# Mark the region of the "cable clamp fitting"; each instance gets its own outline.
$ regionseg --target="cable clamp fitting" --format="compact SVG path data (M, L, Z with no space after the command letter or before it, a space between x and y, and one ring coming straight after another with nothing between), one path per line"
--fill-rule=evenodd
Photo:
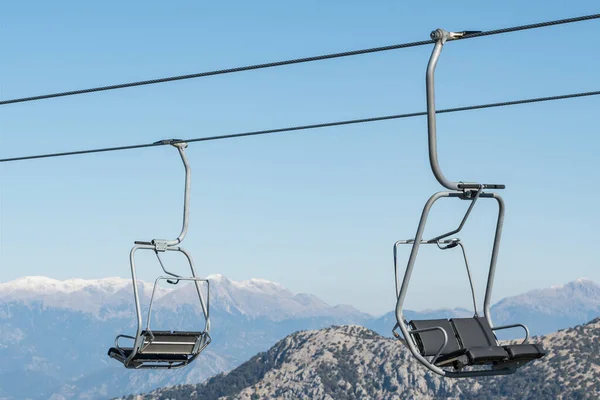
M159 145L172 145L172 146L185 149L189 145L184 141L180 139L164 139L155 142L152 144Z
M464 38L464 37L480 33L483 31L471 31L453 32L449 32L442 29L437 29L431 32L430 36L432 40L437 41L442 41L442 45L448 40L454 40Z
M153 239L152 242L151 242L154 247L155 251L163 252L167 250L168 245L167 244L167 240L161 239Z

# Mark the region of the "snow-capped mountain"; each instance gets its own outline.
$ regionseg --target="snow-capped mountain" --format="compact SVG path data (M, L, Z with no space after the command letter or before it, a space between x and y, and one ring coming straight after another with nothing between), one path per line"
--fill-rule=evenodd
M568 327L585 323L600 315L600 285L586 278L581 278L566 284L554 286L550 288L533 290L521 295L506 298L495 304L491 309L495 324L500 325L518 322L524 322L529 325L530 330L533 335L539 335L544 334ZM526 321L535 321L530 324Z
M314 329L342 323L364 323L371 317L350 306L331 306L311 294L295 294L279 284L262 279L235 281L220 275L208 276L210 284L210 306L213 342L194 364L185 369L159 372L125 370L121 365L105 355L118 333L133 334L136 325L131 280L119 278L108 278L93 280L73 279L61 281L45 277L27 277L0 284L0 399L50 399L59 400L75 398L96 399L143 391L170 384L199 382L219 372L233 368L255 353L266 349L282 337L300 329ZM196 329L204 325L194 285L182 283L176 286L157 287L152 325L156 329ZM152 284L140 282L138 288L142 304L148 304L153 288ZM147 308L141 307L144 315Z
M234 314L239 313L252 318L264 317L274 321L278 321L293 318L328 317L342 317L352 316L359 319L371 318L371 316L360 312L352 306L344 305L333 307L313 295L304 293L294 294L280 284L268 280L255 278L242 281L233 281L222 275L210 275L206 278L211 282L211 302L214 307L226 312Z
M219 274L207 276L210 283L210 297L212 309L235 315L243 315L250 318L264 317L274 321L279 321L291 318L331 317L352 315L357 318L372 318L349 305L331 306L313 295L304 293L295 294L278 283L263 279L254 278L237 282ZM4 283L0 283L0 303L19 301L27 304L38 302L48 308L63 308L99 316L100 311L107 308L132 303L132 287L131 280L115 277L90 280L79 279L59 280L41 276L28 276ZM185 283L181 289L158 286L155 298L157 305L166 308L184 304L196 305L198 298L193 285ZM142 301L150 299L154 283L138 282L138 291Z
M109 308L131 302L132 296L132 285L130 280L114 277L92 280L76 279L58 280L42 276L29 276L0 284L0 303L19 302L26 304L40 304L47 308L61 308L88 313L98 317L103 309ZM141 282L138 288L141 298L149 298L153 288L152 284Z

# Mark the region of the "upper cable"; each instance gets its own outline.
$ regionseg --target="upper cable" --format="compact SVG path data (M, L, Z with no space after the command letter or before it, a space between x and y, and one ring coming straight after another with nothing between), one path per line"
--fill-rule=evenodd
M400 49L421 46L434 43L433 39L423 41L411 42L371 48L348 51L266 63L223 69L175 76L116 84L76 90L51 93L27 97L23 97L0 101L0 105L4 105L34 101L53 98L64 97L140 86L219 75L283 66L359 55ZM456 39L461 40L540 28L596 19L600 18L600 14L592 14L583 16L505 28L487 31L466 31L464 36Z

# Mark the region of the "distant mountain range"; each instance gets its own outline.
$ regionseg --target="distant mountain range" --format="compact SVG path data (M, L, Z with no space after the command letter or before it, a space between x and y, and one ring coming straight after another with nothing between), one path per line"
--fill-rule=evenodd
M516 323L526 324L532 335L542 335L587 322L600 316L600 285L588 279L581 278L563 285L555 286L549 288L532 290L527 293L502 299L491 307L491 313L494 324L498 326ZM460 308L414 312L407 309L404 313L406 319L428 319L472 316L474 311ZM368 322L366 326L384 336L391 336L391 330L396 322L395 312L391 312L375 320ZM509 336L500 336L501 338L522 337L522 330L516 330Z
M399 399L511 399L534 400L561 399L600 399L600 318L587 324L537 338L536 343L541 343L547 353L546 357L532 362L518 370L514 375L481 379L443 379L417 363L407 349L397 340L383 337L363 327L355 326L330 327L321 330L297 332L276 343L270 350L260 353L230 372L217 375L203 384L164 388L141 396L127 396L120 400L168 400L267 399L296 399L301 400L324 399L372 400Z
M188 383L199 383L220 372L231 370L257 353L266 350L283 337L299 330L318 329L334 325L351 324L362 325L388 336L396 321L392 313L378 319L349 306L331 306L311 294L294 294L279 284L260 279L235 282L221 275L209 276L211 284L211 316L213 341L197 361L185 369L168 371L128 371L105 354L118 333L134 333L135 318L130 280L118 278L91 280L76 279L60 281L44 277L27 277L0 284L0 399L104 399L130 393L147 392L158 387ZM580 324L600 315L600 286L591 281L581 279L562 286L532 291L523 295L504 299L493 306L494 323L525 322L534 334L541 334ZM200 323L200 313L193 306L193 290L189 286L176 290L158 290L153 321L170 328L194 329L193 323ZM455 309L420 312L405 311L407 318L425 318L441 314L470 315L470 310ZM152 284L140 283L139 290L143 301L148 301L152 288Z
M133 334L136 322L134 312L131 281L119 278L92 280L75 279L60 281L44 277L27 277L0 284L0 399L104 399L128 393L140 392L171 384L201 382L219 372L231 369L258 352L267 349L280 338L301 329L315 329L342 323L362 324L373 318L349 306L332 307L310 294L295 294L276 283L258 279L236 282L219 275L209 276L211 287L211 317L213 342L195 363L185 369L157 371L129 371L105 354L119 333ZM201 325L200 312L195 306L193 288L189 285L177 290L159 290L153 316L159 327L177 329L194 329ZM152 284L140 283L139 290L142 302L147 304L152 290Z

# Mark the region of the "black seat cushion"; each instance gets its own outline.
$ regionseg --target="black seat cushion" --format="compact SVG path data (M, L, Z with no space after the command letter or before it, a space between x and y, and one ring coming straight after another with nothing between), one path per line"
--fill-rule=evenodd
M410 327L414 330L436 327L441 327L446 332L448 339L447 343L441 354L445 354L452 353L459 350L460 347L450 322L446 319L435 319L433 320L413 320L409 322ZM440 348L443 344L444 340L443 334L438 329L426 332L412 334L422 356L428 356L436 355Z
M507 353L501 346L484 346L480 347L474 347L466 349L460 349L456 351L439 357L436 361L436 365L444 365L455 362L464 365L486 364L506 360L508 357Z
M541 358L546 355L546 354L542 346L538 344L518 344L516 345L509 345L503 346L509 355L511 360L531 360Z
M465 351L465 353L468 358L469 364L484 364L507 360L509 356L506 350L501 346L499 346L495 336L489 324L485 318L481 317L474 317L472 318L452 318L451 322L456 332L458 339Z
M147 361L164 362L176 362L187 361L188 359L186 355L172 354L143 354L137 353L132 360L134 362L137 360ZM109 349L108 354L109 356L113 357L113 355L122 358L121 351L126 358L130 356L133 350L132 348L124 348L118 349L113 347Z
M468 356L470 364L479 364L505 360L508 357L505 349L499 346L485 346L483 347L471 347L466 350L466 355Z

